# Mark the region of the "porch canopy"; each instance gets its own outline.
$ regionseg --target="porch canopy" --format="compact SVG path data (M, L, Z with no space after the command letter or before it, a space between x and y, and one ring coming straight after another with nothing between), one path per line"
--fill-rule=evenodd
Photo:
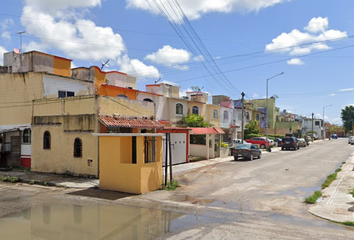
M193 128L189 127L188 129L192 131L192 134L200 135L205 134L225 134L225 132L220 128L215 127L205 128L201 127Z
M118 128L116 127L125 128L135 128L154 129L163 129L164 125L159 123L156 121L147 118L127 117L118 117L104 116L100 115L99 117L99 121L105 126L109 129L110 128Z

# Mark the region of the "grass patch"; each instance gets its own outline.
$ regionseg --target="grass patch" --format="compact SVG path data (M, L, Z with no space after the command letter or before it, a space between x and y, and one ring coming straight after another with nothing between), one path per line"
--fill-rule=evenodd
M341 171L343 169L339 168L334 171L337 173Z
M327 176L327 178L323 184L322 185L322 189L323 189L329 186L337 177L337 172L332 174L331 174Z
M342 223L343 225L350 226L354 227L354 222L350 221L346 221Z
M20 178L16 177L6 176L1 176L0 179L2 182L8 182L15 183L20 181Z
M177 189L178 186L179 188L179 183L177 181L173 180L172 181L167 183L166 186L163 186L163 189L167 191L173 191Z
M354 188L349 189L349 192L348 193L352 195L353 198L354 196Z
M313 193L314 194L310 196L305 199L305 202L309 204L313 204L316 203L317 199L321 197L322 196L322 192L320 191L316 191Z

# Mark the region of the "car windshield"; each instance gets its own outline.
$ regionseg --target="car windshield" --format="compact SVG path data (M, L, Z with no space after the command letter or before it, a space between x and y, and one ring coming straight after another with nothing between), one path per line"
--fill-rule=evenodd
M305 139L303 138L298 138L298 141L305 141Z
M250 147L250 145L246 144L243 144L239 145L235 148L238 149L249 149Z

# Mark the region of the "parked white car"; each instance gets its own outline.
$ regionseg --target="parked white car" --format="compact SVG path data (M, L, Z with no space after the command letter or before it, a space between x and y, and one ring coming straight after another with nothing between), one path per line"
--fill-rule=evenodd
M348 139L348 144L349 144L353 145L354 143L354 136L350 136Z

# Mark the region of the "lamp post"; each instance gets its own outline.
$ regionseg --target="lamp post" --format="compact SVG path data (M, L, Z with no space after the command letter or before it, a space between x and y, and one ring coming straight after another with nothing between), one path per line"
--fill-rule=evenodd
M324 140L325 136L325 132L324 119L324 111L326 107L329 107L333 105L326 105L328 106L324 106L323 109L323 133L322 137Z
M268 143L268 82L269 80L281 75L285 73L283 72L280 73L275 75L271 77L266 80L266 148L269 153L271 151L270 147Z

